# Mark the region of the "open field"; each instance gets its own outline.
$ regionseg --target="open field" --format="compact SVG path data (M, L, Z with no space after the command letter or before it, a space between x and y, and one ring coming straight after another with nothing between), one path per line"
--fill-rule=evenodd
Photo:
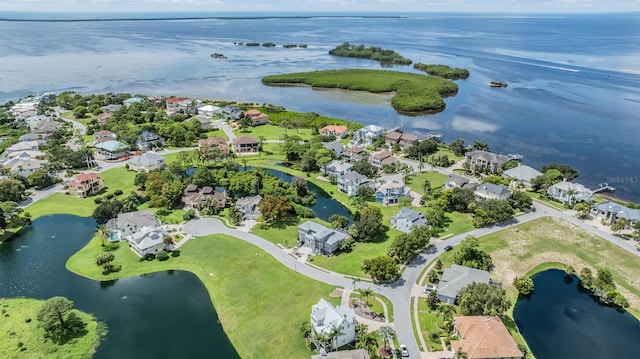
M425 180L429 180L432 189L436 189L444 185L448 177L442 173L429 171L427 172L420 172L413 174L409 175L405 183L411 190L423 196L425 195L424 187L423 187ZM425 164L425 168L428 168L430 165Z
M299 331L300 324L309 319L310 308L322 297L337 305L341 299L328 297L334 286L314 281L281 265L272 257L246 242L224 235L213 235L192 239L182 247L179 257L171 257L166 261L138 262L136 255L124 243L116 252L116 264L122 264L122 271L104 276L100 269L92 263L101 249L98 241L94 240L68 260L67 267L76 273L100 280L106 280L170 269L191 271L203 282L207 289L227 335L242 358L301 358L310 356Z
M237 130L233 132L239 137L242 136L251 136L259 138L261 136L268 140L284 140L285 136L299 136L304 140L308 140L312 138L311 132L311 128L288 129L273 125L267 124L253 127L249 127L243 130Z
M7 358L90 358L99 344L98 325L96 318L89 314L74 310L74 311L86 325L87 334L63 344L56 344L44 338L44 329L38 327L37 315L45 301L25 298L4 299L0 298L0 309L1 313L0 328L0 357Z

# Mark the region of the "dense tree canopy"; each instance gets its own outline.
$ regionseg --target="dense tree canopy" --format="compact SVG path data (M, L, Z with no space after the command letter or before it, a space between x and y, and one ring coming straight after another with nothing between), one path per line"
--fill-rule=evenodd
M506 310L510 309L511 303L509 298L506 294L506 291L501 287L484 283L473 283L459 292L459 305L462 314L466 316L502 316Z
M359 213L357 213L354 219L354 223L351 230L353 238L359 241L368 242L374 240L373 239L387 230L383 223L383 215L378 205L368 205L362 209Z
M461 242L459 246L457 246L453 256L454 263L472 268L484 270L490 270L492 267L492 260L490 255L486 252L480 249L479 246L478 239L473 236L467 236L466 239Z
M399 267L395 260L387 255L384 255L363 261L362 267L364 271L375 279L381 281L391 280L397 277L399 273Z

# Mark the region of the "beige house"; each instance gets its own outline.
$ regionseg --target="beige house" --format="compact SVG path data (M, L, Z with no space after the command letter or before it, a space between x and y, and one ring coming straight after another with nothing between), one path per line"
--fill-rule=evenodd
M237 154L244 153L255 153L259 152L259 141L257 138L250 136L241 136L233 139L232 143L233 149Z
M251 109L253 110L248 110L244 112L244 117L248 118L250 122L250 126L255 126L267 124L269 123L269 116L255 109Z
M507 329L499 318L495 316L468 316L464 317L454 317L453 320L456 334L460 340L451 340L451 347L454 352L460 350L467 353L469 359L523 359L523 353L519 350L515 341L509 333Z
M166 159L162 156L151 152L147 152L132 158L127 161L127 165L129 169L138 172L150 172L156 170L161 170L167 166Z
M338 138L342 138L346 136L347 135L348 127L343 125L330 125L323 127L320 132L324 136L335 136Z
M70 182L68 185L69 194L75 195L83 198L97 193L101 191L104 187L103 179L95 173L85 173L77 176L74 181Z
M497 173L498 169L503 167L510 159L506 156L492 153L487 151L481 150L477 150L466 153L465 158L465 162L469 164L472 170L475 166L478 171L484 171L487 167L490 173Z

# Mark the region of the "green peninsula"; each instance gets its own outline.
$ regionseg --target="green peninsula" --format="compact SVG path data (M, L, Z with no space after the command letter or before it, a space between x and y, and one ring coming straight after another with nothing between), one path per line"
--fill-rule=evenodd
M346 69L339 70L327 70L286 74L269 76L262 79L263 84L268 85L297 84L304 84L319 88L335 88L349 90L366 91L374 93L396 92L391 101L391 105L399 112L412 114L443 111L446 106L443 97L456 94L458 87L454 82L437 76L426 76L418 74L384 70Z
M430 64L417 63L413 65L414 69L423 71L433 76L439 76L448 79L456 80L457 79L467 79L469 76L469 72L467 69L459 68L452 68L446 65Z

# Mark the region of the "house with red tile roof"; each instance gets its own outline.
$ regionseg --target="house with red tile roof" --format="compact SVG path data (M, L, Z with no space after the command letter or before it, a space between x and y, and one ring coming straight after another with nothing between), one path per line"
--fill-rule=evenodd
M104 187L103 179L96 173L85 173L77 176L73 181L68 184L68 188L69 194L84 198L100 192Z
M170 97L165 100L166 110L171 113L178 112L181 110L180 103L184 101L189 100L189 98L175 97Z
M519 350L515 341L499 318L495 316L467 316L463 317L453 317L455 331L460 340L451 340L451 347L454 352L460 351L467 353L468 359L495 359L502 358L519 359L523 358L523 353Z
M243 116L248 119L249 119L250 123L251 126L255 126L267 124L269 123L269 116L256 109L252 109L244 112Z

